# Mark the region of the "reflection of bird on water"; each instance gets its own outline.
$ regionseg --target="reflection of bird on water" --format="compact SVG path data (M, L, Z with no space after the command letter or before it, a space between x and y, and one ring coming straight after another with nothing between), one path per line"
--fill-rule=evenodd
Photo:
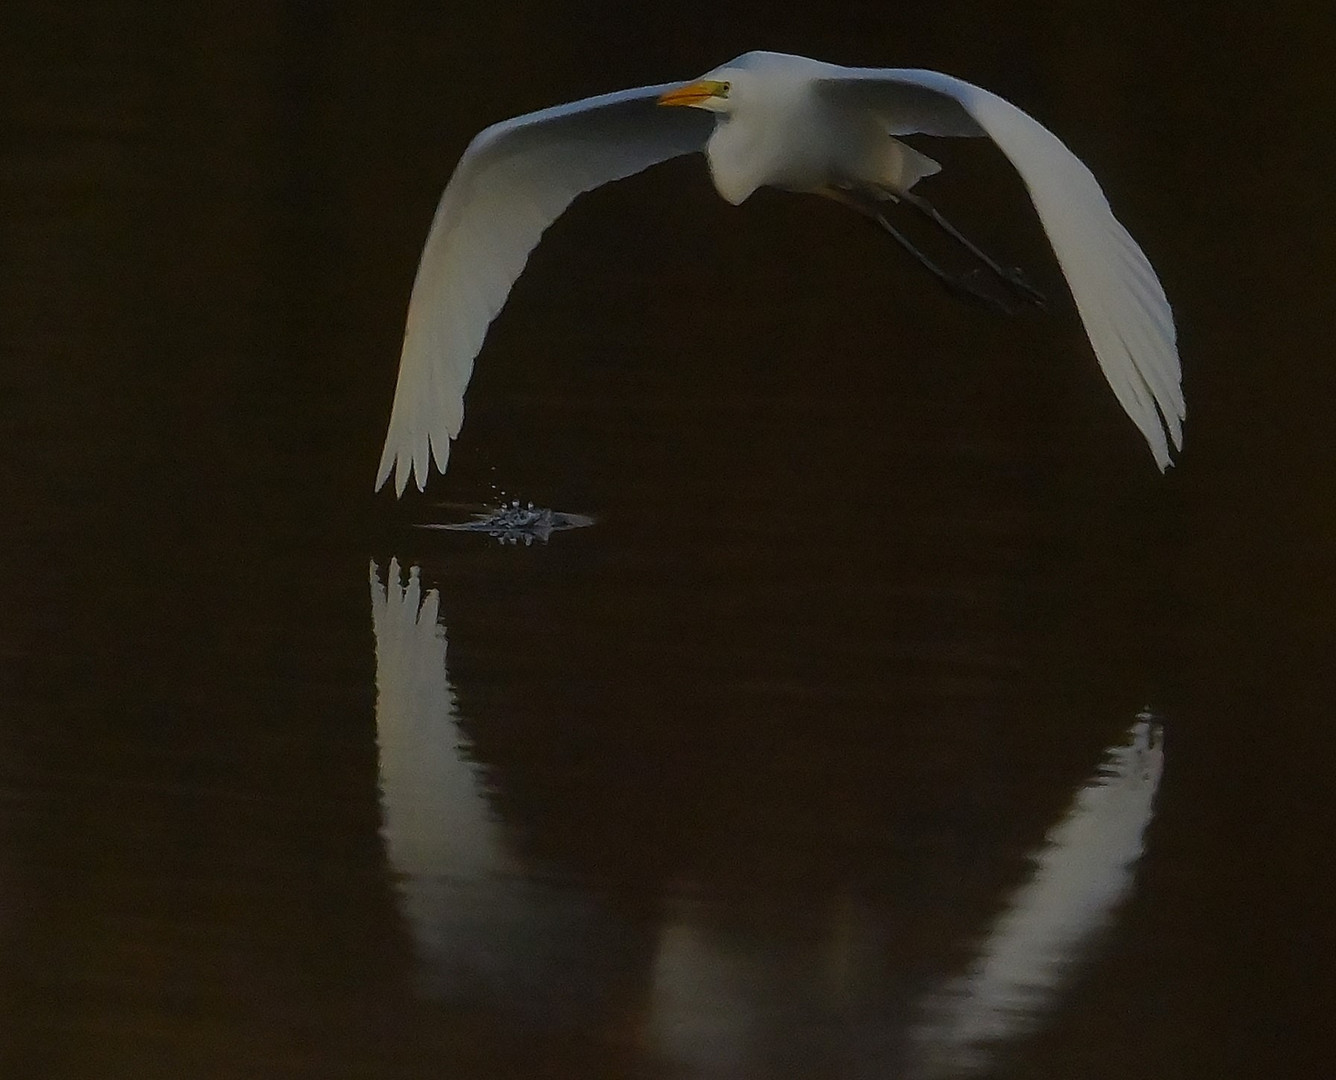
M546 1026L638 1031L649 1052L698 1076L817 1075L832 1060L857 1063L860 1075L958 1076L988 1065L1003 1046L1039 1025L1058 1000L1065 980L1089 953L1132 886L1164 764L1158 725L1145 715L1106 753L1104 765L1078 789L1066 814L1029 858L1031 870L974 950L976 958L959 977L943 977L920 1003L920 1023L911 1023L906 1008L922 990L913 964L897 969L893 942L907 927L890 912L907 910L866 899L854 887L831 894L748 889L721 903L713 886L683 892L657 884L656 915L610 901L597 877L556 873L526 856L513 825L504 825L459 719L439 598L413 566L405 582L395 560L384 575L373 562L370 580L377 673L376 713L386 854L395 872L401 910L413 934L424 989L435 997L476 1012Z
M1141 432L1162 470L1170 463L1169 441L1181 448L1184 407L1172 315L1159 280L1139 247L1115 217L1092 174L1049 130L995 94L945 75L921 70L844 68L794 56L754 51L692 83L632 89L560 106L493 125L473 140L444 191L426 242L411 298L395 399L376 486L393 474L400 493L411 475L424 487L431 459L444 471L451 441L461 431L464 392L487 329L544 230L577 195L673 157L704 150L716 188L729 203L741 203L759 186L824 195L873 219L958 296L998 307L1044 301L1019 272L1001 265L971 244L912 188L940 165L894 136L914 134L991 137L1023 177L1063 271L1101 368L1122 406ZM954 276L916 248L887 216L894 203L904 203L942 229L980 264L970 275Z

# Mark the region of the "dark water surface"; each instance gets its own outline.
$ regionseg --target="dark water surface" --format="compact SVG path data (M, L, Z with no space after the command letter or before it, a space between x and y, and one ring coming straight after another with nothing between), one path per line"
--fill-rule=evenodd
M1026 2L984 18L969 4L628 12L618 5L172 5L9 2L0 35L0 538L0 1073L16 1077L1258 1077L1327 1075L1332 939L1330 858L1336 566L1331 118L1328 14L1213 8L1209 24L1157 5L1097 4L1065 16ZM954 304L877 233L836 206L764 192L738 210L715 197L699 159L669 165L578 202L535 254L481 355L450 474L423 497L371 496L411 277L437 194L467 139L488 121L593 92L692 75L755 46L862 64L935 66L989 86L1046 120L1088 161L1159 269L1179 317L1190 423L1182 464L1162 478L1099 375L1019 183L987 146L946 146L935 199L983 242L1025 266L1056 301L1052 316L1003 320ZM597 524L527 547L415 526L504 495L596 517Z

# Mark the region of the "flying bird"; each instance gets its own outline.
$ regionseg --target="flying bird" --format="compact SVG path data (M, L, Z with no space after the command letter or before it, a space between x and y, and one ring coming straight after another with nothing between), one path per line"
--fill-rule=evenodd
M426 240L410 300L396 392L375 488L393 475L401 495L411 475L423 489L432 459L443 474L451 443L462 426L464 393L483 339L542 233L578 195L671 158L703 151L718 194L736 206L761 186L829 197L873 219L946 286L964 299L1006 308L997 291L1015 302L1043 305L1043 298L1019 271L1003 266L978 249L913 188L941 166L898 137L908 135L991 138L1021 174L1065 277L1098 363L1118 400L1144 437L1161 471L1171 465L1170 444L1181 450L1184 409L1174 320L1161 283L1141 249L1116 218L1092 173L1054 134L1021 110L986 89L928 70L849 68L791 55L752 51L692 82L651 86L606 94L520 116L488 127L472 140L444 190ZM914 246L887 216L894 204L905 204L932 221L981 264L971 274L953 275Z

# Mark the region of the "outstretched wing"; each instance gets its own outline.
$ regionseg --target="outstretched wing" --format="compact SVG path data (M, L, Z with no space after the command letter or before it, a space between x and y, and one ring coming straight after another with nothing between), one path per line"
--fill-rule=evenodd
M442 195L422 255L410 301L395 398L376 483L379 490L393 470L397 492L401 495L411 474L423 489L432 457L443 473L451 441L459 432L463 417L463 396L488 326L499 311L542 233L579 194L668 159L702 149L713 127L712 116L696 109L658 108L657 96L677 83L604 95L522 116L485 129L469 145Z
M1002 149L1023 178L1067 280L1098 362L1120 403L1146 439L1161 470L1172 464L1165 430L1176 449L1181 449L1185 409L1173 317L1161 284L1141 249L1112 213L1104 194L1087 167L1053 134L1021 110L986 90L937 72L903 69L842 69L838 75L818 80L818 91L833 103L868 108L881 116L891 134L987 135Z

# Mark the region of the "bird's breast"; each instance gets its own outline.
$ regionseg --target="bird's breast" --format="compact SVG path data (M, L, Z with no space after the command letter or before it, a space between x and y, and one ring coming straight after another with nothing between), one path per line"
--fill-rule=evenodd
M706 151L714 183L721 196L734 205L743 202L757 187L766 186L798 192L809 192L825 188L830 182L860 176L863 162L881 151L889 139L884 130L871 123L859 123L847 114L821 108L819 103L808 101L759 113L741 113L719 123L708 144Z

